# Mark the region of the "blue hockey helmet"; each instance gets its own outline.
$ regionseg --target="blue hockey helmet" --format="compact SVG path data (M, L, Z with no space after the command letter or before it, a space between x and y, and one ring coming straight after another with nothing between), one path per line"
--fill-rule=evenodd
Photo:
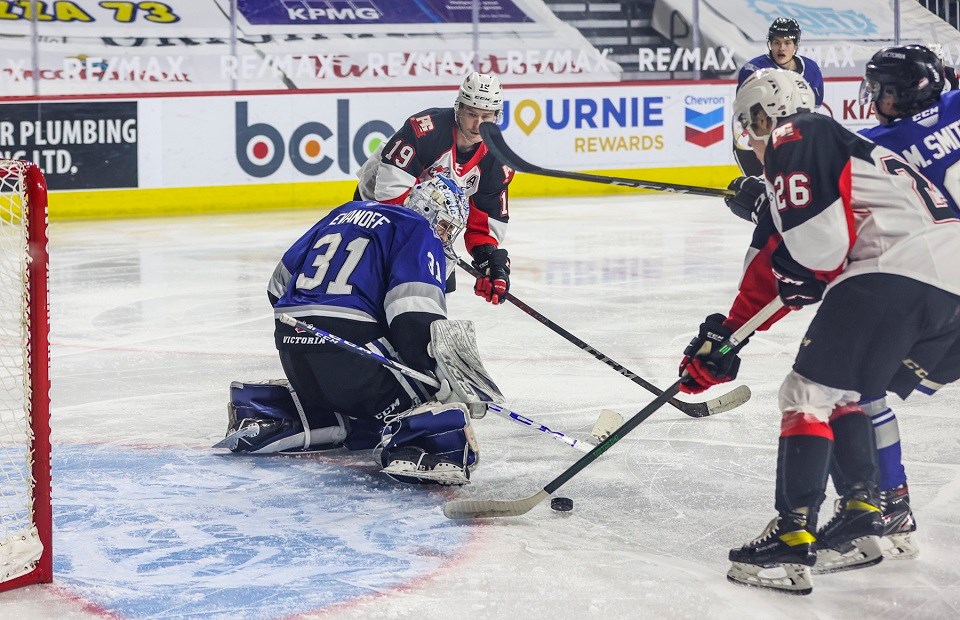
M894 47L886 47L875 53L866 66L865 76L861 84L860 93L860 103L864 105L878 102L883 95L889 94L893 96L895 111L893 115L883 114L892 119L911 116L926 109L938 101L945 84L943 64L937 53L919 44Z
M446 254L450 257L454 257L453 244L465 227L469 209L468 201L461 188L447 176L440 174L419 183L412 188L404 205L422 215L430 224L436 235L443 243Z

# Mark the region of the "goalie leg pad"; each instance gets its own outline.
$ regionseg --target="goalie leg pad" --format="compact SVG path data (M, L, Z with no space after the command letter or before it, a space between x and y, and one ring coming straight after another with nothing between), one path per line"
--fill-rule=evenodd
M270 380L263 382L232 382L230 388L230 401L228 405L228 428L226 438L213 447L225 447L234 452L243 452L259 454L282 453L298 453L334 449L343 444L349 429L344 417L334 413L330 417L331 425L305 431L303 411L298 399L286 380Z
M458 403L443 404L431 401L388 420L382 431L381 442L374 452L374 457L383 468L384 473L401 482L416 484L466 484L479 459L478 446L465 405Z
M466 404L471 417L478 419L486 414L486 403L490 402L499 404L504 402L504 397L490 375L484 367L477 348L473 323L469 321L438 320L431 323L431 337L430 352L436 361L438 379L449 384L452 393L443 402L461 402Z

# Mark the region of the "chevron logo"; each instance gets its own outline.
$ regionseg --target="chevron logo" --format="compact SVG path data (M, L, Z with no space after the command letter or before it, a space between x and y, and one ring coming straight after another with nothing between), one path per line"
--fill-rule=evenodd
M685 108L685 141L706 148L721 141L724 136L724 109L723 106L704 112L689 107Z

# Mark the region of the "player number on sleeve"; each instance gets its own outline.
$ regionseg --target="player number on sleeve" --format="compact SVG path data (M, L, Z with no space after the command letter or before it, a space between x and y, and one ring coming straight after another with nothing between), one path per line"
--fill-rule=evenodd
M400 168L406 168L416 153L415 147L404 143L401 139L397 139L393 143L389 150L383 154L383 158L389 161Z
M426 254L428 271L433 275L437 282L442 284L444 283L440 262L436 260L432 252L427 252Z
M307 290L312 290L323 283L331 262L336 255L342 241L342 233L333 233L322 236L316 243L313 249L321 251L314 259L312 265L317 268L312 278L303 273L298 276L296 285L298 289ZM358 265L370 240L363 237L358 237L349 242L345 249L347 255L337 273L329 282L326 289L327 294L347 295L352 293L354 287L347 282L349 278Z
M806 173L800 172L794 172L785 175L780 173L774 180L774 197L778 211L783 212L790 208L804 208L810 205L812 200L812 193L810 189L810 180Z

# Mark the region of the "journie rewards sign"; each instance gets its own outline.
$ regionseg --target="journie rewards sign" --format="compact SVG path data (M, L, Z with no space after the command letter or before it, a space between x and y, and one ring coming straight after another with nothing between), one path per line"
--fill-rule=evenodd
M42 168L50 189L60 190L75 189L130 188L138 186L137 139L137 102L97 102L93 103L48 103L3 105L0 113L0 157L10 159L22 159L34 161Z

